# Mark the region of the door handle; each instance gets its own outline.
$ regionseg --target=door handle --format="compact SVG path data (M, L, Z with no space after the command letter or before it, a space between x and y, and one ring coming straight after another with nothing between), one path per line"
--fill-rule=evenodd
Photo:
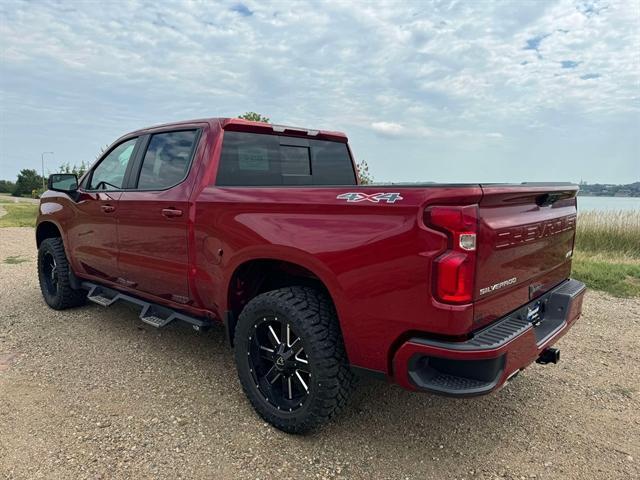
M170 218L179 217L183 215L183 211L179 209L169 208L164 208L166 209L162 209L162 215L168 218Z
M111 213L115 211L117 207L110 205L106 204L108 205L101 205L101 210L105 213Z

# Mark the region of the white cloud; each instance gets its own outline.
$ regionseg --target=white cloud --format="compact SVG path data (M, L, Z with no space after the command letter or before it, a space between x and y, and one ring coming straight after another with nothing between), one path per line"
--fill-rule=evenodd
M400 124L392 122L386 122L383 121L379 122L373 122L370 127L376 132L385 135L394 136L398 136L403 134L405 130L403 126Z
M598 2L561 0L554 2L460 2L408 3L401 9L396 2L330 1L318 6L303 0L272 4L250 1L211 4L196 2L145 2L138 0L115 8L112 2L78 3L4 1L0 7L0 79L4 116L1 122L31 123L39 107L53 113L49 121L93 122L118 132L156 122L195 116L235 115L246 110L262 111L278 123L351 131L363 128L372 134L405 139L440 139L465 138L476 143L510 137L507 130L550 124L549 115L590 119L604 123L638 112L640 13L637 2ZM8 138L0 149L2 159L19 146ZM524 49L532 39L538 39L536 49ZM575 68L561 68L562 62L576 62Z
M463 112L468 118L492 118L535 113L540 106L559 107L569 104L585 111L612 111L629 108L628 98L634 93L639 78L637 50L640 46L637 11L630 2L590 8L587 16L584 3L560 2L528 7L529 18L503 20L504 3L465 4L438 2L430 9L418 4L405 10L393 8L396 4L328 3L322 8L307 8L306 2L296 1L288 8L245 2L251 16L238 15L238 1L210 9L206 4L171 2L154 5L136 2L115 10L111 4L78 4L79 10L53 3L5 5L1 34L4 60L10 66L48 59L70 69L131 82L145 82L159 89L167 84L180 91L251 98L274 96L269 106L284 98L320 100L329 112L371 118L379 106L396 115L413 104L423 104L439 115L419 122L432 127L454 120ZM528 39L545 35L537 51L523 49ZM567 60L580 62L579 67L562 72L558 63ZM363 101L373 93L373 98L393 98L393 103ZM599 81L585 83L580 75L599 74Z
M370 125L372 130L384 137L409 138L436 138L449 139L457 137L478 138L484 137L487 138L500 139L504 137L500 132L484 132L476 130L447 129L427 127L419 124L411 127L407 127L399 123L383 121L374 122Z

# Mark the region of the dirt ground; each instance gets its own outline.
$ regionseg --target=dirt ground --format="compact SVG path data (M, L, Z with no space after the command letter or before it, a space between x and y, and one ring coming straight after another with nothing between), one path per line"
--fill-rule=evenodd
M0 478L92 479L107 478L294 478L439 479L443 478L584 479L640 478L640 299L621 300L589 291L583 317L559 344L563 358L557 366L533 365L500 392L475 399L457 400L407 392L395 386L370 380L362 381L349 407L331 425L312 435L301 437L290 436L273 429L256 416L240 390L231 352L225 345L222 327L201 335L178 325L159 331L140 322L133 311L121 305L107 309L92 305L59 313L47 308L40 295L36 274L34 234L31 228L0 228Z

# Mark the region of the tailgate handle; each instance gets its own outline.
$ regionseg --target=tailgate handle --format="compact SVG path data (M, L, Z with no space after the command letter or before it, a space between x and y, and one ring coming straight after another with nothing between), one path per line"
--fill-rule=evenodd
M547 193L536 197L536 203L537 205L542 207L551 205L563 197L563 195L559 193L553 194Z

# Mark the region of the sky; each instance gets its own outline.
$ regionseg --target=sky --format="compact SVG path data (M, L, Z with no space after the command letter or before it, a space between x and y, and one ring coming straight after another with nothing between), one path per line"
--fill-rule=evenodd
M276 2L66 1L41 0L36 2L4 0L0 4L0 179L13 179L21 168L41 168L41 153L45 151L46 172L55 172L61 163L93 162L101 149L126 132L155 124L194 118L236 116L249 110L263 113L274 123L346 132L357 161L366 160L375 181L494 182L549 181L627 183L640 180L640 1L435 1L431 2L343 1L311 2L297 0Z

